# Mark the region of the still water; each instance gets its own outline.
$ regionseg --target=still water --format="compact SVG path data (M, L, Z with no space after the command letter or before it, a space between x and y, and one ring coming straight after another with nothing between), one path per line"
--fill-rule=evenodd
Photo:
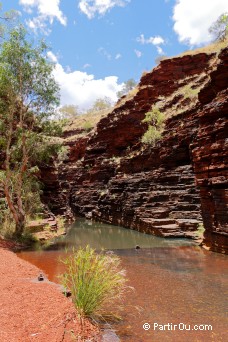
M121 257L123 267L126 269L129 285L134 287L134 291L127 292L124 302L123 319L120 323L112 325L113 332L106 331L104 335L104 341L110 342L119 341L140 342L159 341L227 341L227 332L228 320L227 316L228 280L228 256L206 251L194 245L192 241L184 239L165 239L143 234L135 231L101 223L94 222L83 219L77 219L68 232L66 236L58 239L46 249L17 253L20 257L34 264L44 271L50 280L58 282L58 275L64 271L63 265L58 259L64 256L66 248L76 247L89 245L94 248L112 250ZM145 322L151 326L149 330L142 329ZM140 250L135 250L136 245L140 246Z

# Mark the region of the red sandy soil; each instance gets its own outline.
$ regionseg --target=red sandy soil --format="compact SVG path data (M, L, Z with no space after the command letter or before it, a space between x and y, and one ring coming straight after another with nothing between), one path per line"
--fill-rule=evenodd
M37 278L41 271L36 267L29 263L19 258L12 252L6 249L0 248L0 287L1 291L0 308L0 342L27 342L37 341L41 342L80 341L100 341L99 329L93 325L88 321L84 321L84 328L82 329L75 309L71 301L62 294L57 285L46 280L38 283ZM3 248L3 241L0 245Z

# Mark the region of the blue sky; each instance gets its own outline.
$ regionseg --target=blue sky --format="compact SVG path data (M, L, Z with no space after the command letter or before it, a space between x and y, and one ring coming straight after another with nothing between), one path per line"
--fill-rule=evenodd
M95 100L106 96L115 101L117 91L121 90L124 81L133 78L138 82L142 72L151 70L155 65L155 59L160 55L173 56L190 49L208 43L211 39L208 33L209 26L223 13L228 11L228 0L77 0L12 0L10 1L2 1L4 11L12 8L20 11L21 19L36 38L44 37L47 43L52 47L52 51L48 54L50 59L56 63L55 76L61 87L61 104L74 104L83 109L89 108Z

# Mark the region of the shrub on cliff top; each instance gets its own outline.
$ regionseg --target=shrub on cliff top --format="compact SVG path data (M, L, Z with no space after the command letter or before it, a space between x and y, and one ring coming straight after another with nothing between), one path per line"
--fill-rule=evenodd
M126 288L126 282L125 271L120 266L120 258L113 254L106 254L103 252L98 254L88 246L85 249L81 248L77 251L73 251L71 255L62 261L66 266L66 271L62 276L62 282L65 288L69 288L71 290L73 302L78 312L81 317L98 317L115 316L114 310L118 308L117 302L121 299ZM112 313L107 313L107 307L112 308Z
M228 36L228 12L221 14L217 20L211 25L209 29L209 33L215 38L215 41L225 41L225 40Z

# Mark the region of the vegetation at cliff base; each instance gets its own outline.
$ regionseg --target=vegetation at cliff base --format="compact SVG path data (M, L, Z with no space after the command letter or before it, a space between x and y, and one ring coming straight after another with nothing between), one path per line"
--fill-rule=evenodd
M20 236L25 229L26 219L30 214L34 213L35 207L40 205L39 194L39 183L37 179L39 171L38 165L41 161L48 160L48 157L57 149L57 144L52 140L51 136L59 133L59 126L53 121L48 120L54 113L55 109L58 104L58 92L59 88L52 75L53 65L49 63L46 57L47 46L42 40L35 48L33 43L28 40L25 28L21 25L14 28L8 33L1 46L0 53L0 151L0 189L4 195L4 199L1 203L3 209L0 218L0 224L4 222L5 218L14 222L15 226L15 235Z
M62 277L62 282L64 287L71 290L73 302L80 316L94 318L115 317L116 311L126 289L127 288L126 283L125 271L121 269L120 258L113 254L109 254L102 252L98 254L91 248L88 246L75 251L63 261L66 267L66 271Z

